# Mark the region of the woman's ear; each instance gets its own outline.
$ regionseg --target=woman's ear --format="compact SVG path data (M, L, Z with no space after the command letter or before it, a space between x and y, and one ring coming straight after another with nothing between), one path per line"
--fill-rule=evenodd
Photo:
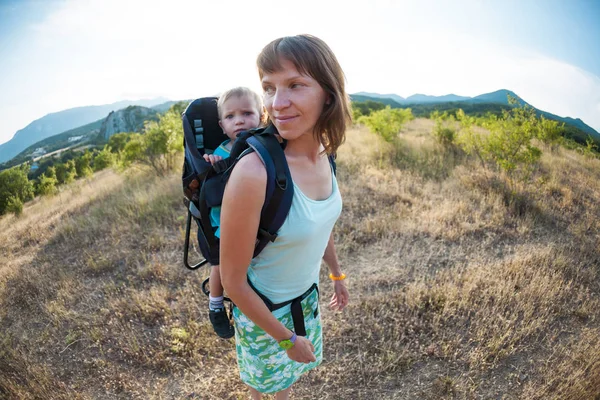
M263 106L262 113L260 120L261 127L262 126L267 126L269 121L269 117L267 112L266 107Z

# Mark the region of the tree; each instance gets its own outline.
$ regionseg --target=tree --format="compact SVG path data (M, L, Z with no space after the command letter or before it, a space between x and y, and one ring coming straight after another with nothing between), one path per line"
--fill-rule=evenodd
M14 203L19 202L23 203L34 198L34 189L33 184L27 177L29 167L28 163L23 165L6 170L0 172L0 215L4 214L9 206L9 202Z

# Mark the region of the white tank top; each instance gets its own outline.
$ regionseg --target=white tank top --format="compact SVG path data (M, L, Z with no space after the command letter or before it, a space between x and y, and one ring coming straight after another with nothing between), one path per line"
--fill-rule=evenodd
M274 303L280 303L297 297L304 293L314 282L318 284L320 266L332 229L342 210L342 201L335 176L332 171L332 193L327 199L318 201L308 198L295 183L291 208L287 217L279 231L277 239L273 242L268 244L258 256L252 260L248 270L248 277L254 286Z

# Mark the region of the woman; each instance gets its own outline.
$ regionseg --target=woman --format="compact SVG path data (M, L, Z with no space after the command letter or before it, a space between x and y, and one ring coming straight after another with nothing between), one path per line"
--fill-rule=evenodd
M318 365L322 359L321 323L318 305L318 291L314 289L318 283L321 258L328 266L335 291L329 305L336 310L344 310L349 297L337 258L332 233L332 229L341 211L341 199L334 174L328 159L344 141L346 127L350 120L350 108L342 70L333 53L323 41L309 34L277 39L266 46L258 56L257 63L264 94L264 101L270 120L287 144L284 150L294 184L294 195L292 206L275 242L269 244L258 257L252 258L261 209L265 199L267 175L263 164L255 153L243 157L230 175L223 199L221 221L221 274L223 286L235 304L234 315L237 355L241 378L249 386L253 399L261 399L261 393L276 393L276 399L288 399L292 384L304 373ZM293 331L297 318L292 304L271 313L257 292L269 299L274 304L296 299L301 306L301 316L305 337Z

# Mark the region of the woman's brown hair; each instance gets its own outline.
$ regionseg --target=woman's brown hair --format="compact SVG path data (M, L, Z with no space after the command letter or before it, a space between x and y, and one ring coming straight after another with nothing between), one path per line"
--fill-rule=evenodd
M257 65L261 81L265 73L272 73L282 70L280 59L285 59L293 63L298 71L315 79L327 94L329 101L325 104L322 112L316 123L314 132L317 138L324 146L327 154L335 154L338 148L345 141L345 131L351 120L350 102L345 89L345 76L334 54L325 42L315 36L303 34L295 36L283 37L273 41L263 48L257 59Z

